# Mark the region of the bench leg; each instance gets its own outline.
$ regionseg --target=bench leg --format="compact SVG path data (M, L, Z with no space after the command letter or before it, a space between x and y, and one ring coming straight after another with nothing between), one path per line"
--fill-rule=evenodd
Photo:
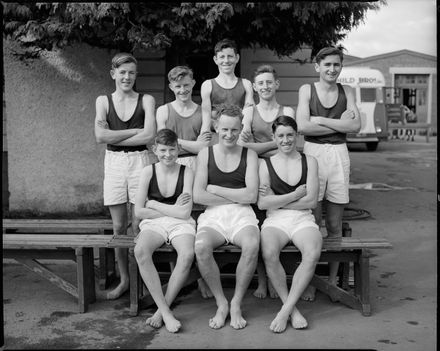
M115 274L115 256L114 249L104 248L99 248L99 288L102 290L106 289L111 279Z
M128 253L129 261L129 270L130 292L130 307L129 316L137 316L139 311L139 297L142 291L142 282L138 268L137 262L134 255L134 249L130 248Z
M77 263L77 280L78 298L78 302L79 312L82 313L87 312L88 304L96 301L94 272L93 248L76 248L75 251Z
M369 255L367 250L363 250L359 257L359 261L354 263L355 292L355 295L358 296L359 300L361 304L361 311L364 316L370 316L371 314L370 296L369 291Z
M345 290L349 290L349 280L350 266L350 262L343 262L345 263L341 263L341 275L339 278L341 288ZM342 227L342 236L345 237L352 237L352 230L347 222L343 222Z

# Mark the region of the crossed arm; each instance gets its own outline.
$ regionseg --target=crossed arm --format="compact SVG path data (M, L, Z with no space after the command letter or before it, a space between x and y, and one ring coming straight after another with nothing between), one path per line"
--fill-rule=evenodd
M110 130L106 121L106 117L108 109L108 101L106 96L99 96L96 100L95 133L95 138L98 143L104 143L122 146L129 146L144 145L150 142L154 137L156 128L155 127L154 111L155 105L155 101L153 97L149 95L144 95L142 100L143 108L145 112L144 127L142 128L135 128L123 130Z
M182 193L176 200L175 204L167 204L161 203L155 200L148 200L148 190L152 174L152 167L150 164L141 171L139 182L139 187L136 195L135 204L135 216L141 220L144 219L151 219L166 216L185 219L189 218L192 210L193 203L191 194L192 194L193 179L194 179L192 171L189 167L185 167L184 180L184 184Z
M263 210L272 209L280 209L278 208L300 210L312 209L316 207L318 198L318 190L319 184L317 162L315 158L307 155L307 160L308 170L306 184L298 187L295 191L281 195L275 195L270 187L270 179L268 169L265 161L261 160L259 167L260 187L259 185L258 207Z
M305 135L325 135L337 132L345 133L358 132L361 126L360 115L356 105L354 92L352 88L345 85L343 86L347 100L347 109L342 114L340 119L327 118L320 116L310 116L310 112L309 105L311 93L311 88L309 84L304 84L299 91L299 97L297 111L297 120L299 132Z
M247 159L247 165L245 179L246 187L237 189L208 184L208 149L204 148L198 155L196 175L194 182L194 202L204 205L211 206L235 203L246 204L255 203L258 191L258 171L257 166L258 162L256 153L251 150L248 150Z

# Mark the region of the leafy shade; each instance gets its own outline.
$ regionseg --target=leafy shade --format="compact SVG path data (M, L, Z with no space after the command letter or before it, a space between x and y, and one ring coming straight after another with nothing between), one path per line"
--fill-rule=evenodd
M242 2L220 3L182 3L150 2L140 3L33 3L29 2L13 3L3 3L4 35L19 42L25 47L50 50L77 42L84 42L94 46L129 51L148 49L167 49L172 47L173 51L183 55L212 49L215 43L222 38L233 38L241 48L260 46L274 51L279 55L290 55L304 45L312 48L312 56L323 46L334 45L341 41L350 30L364 21L367 10L378 10L380 5L386 5L386 0L375 2L329 2L325 1L269 2L246 3Z

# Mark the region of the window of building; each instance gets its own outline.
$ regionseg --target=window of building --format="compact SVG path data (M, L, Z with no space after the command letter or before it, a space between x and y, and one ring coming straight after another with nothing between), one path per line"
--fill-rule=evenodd
M360 91L361 102L375 102L376 100L376 88L361 88Z

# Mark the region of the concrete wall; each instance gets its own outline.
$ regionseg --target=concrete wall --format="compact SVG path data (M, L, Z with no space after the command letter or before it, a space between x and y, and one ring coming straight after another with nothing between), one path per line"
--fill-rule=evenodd
M3 46L5 83L4 109L6 117L9 189L9 208L10 216L37 216L46 214L80 216L106 213L102 198L103 164L104 146L96 144L94 136L95 100L98 95L110 93L114 90L114 84L109 74L112 52L83 45L77 45L60 51L43 53L41 58L30 60L21 60L13 54L22 50L14 43L4 39Z

